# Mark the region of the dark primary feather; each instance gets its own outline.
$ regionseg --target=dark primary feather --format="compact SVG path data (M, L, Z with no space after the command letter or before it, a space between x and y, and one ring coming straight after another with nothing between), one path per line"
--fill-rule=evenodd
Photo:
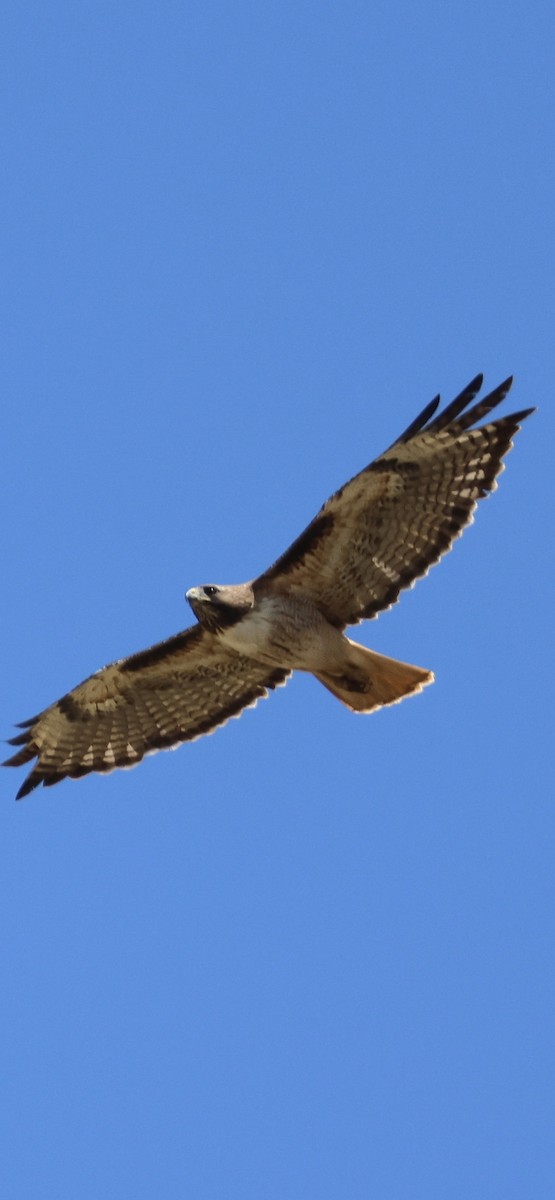
M139 653L103 668L33 719L22 724L24 732L11 739L11 744L22 748L3 765L20 766L37 759L34 767L18 792L18 800L40 785L51 786L66 777L78 778L93 771L105 773L117 767L134 766L148 753L203 736L267 695L267 691L285 682L290 672L269 667L242 656L231 654L197 625L180 634Z
M483 376L480 372L458 395L458 396L437 415L434 420L426 423L426 429L428 433L432 431L437 432L452 424L461 413L477 396L483 385ZM470 409L470 414L474 411Z
M318 515L274 565L252 584L257 595L277 586L296 591L313 600L331 623L341 628L376 615L396 602L399 594L439 560L472 517L478 499L492 491L515 432L533 409L524 410L477 428L471 428L504 399L513 381L508 379L470 409L483 381L480 374L436 417L438 401L434 399L386 452L337 491L323 506Z
M473 400L481 389L483 376L479 375L456 399L427 426L427 432L438 432L449 427L450 436L455 436L479 422L504 400L512 387L513 377L511 376L506 379L472 408L468 408L468 404ZM517 419L529 415L534 409L529 409L514 415ZM510 420L514 418L509 417L503 419ZM462 412L466 408L466 413Z

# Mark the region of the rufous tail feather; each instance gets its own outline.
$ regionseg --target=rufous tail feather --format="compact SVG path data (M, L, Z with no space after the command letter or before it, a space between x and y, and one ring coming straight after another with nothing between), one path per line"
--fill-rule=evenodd
M434 681L433 672L390 658L346 639L349 646L349 659L344 673L340 676L328 674L317 674L316 678L337 698L354 712L369 713L383 706L397 703L406 697L417 693Z

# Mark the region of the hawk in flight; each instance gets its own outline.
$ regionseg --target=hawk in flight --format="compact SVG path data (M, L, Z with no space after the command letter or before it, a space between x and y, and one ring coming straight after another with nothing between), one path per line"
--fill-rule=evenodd
M18 767L36 760L18 793L18 800L40 785L51 786L64 779L136 765L144 755L205 735L286 681L294 669L309 672L352 711L368 713L412 695L434 680L430 671L386 657L346 638L345 627L376 616L395 602L400 593L437 562L471 519L478 500L494 489L503 458L529 409L477 426L508 394L511 378L472 406L483 382L478 375L450 405L438 413L439 397L430 403L395 443L329 498L314 519L276 563L251 582L231 586L211 585L193 587L185 594L199 623L159 644L102 668L45 710L18 726L24 731L10 740L18 749L5 765Z

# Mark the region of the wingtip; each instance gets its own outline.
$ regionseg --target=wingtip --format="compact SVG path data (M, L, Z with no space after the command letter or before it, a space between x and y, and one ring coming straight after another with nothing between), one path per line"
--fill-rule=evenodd
M396 440L389 449L392 449L394 445L408 441L417 433L427 425L436 412L441 400L440 394L437 394L419 414Z
M520 428L522 422L538 411L535 406L510 414L508 419L512 420L516 429Z
M12 746L19 746L26 745L29 740L29 731L27 730L22 733L8 739L4 739L4 744Z
M495 407L505 399L512 387L514 381L514 377L512 374L495 387L488 396L484 397L484 400L490 400L492 407Z
M42 781L40 776L37 776L34 771L27 776L17 793L15 799L18 801L26 797L31 792L40 785Z

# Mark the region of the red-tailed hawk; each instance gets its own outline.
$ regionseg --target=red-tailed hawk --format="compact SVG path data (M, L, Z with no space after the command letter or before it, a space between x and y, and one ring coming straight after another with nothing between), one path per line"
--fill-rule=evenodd
M438 561L469 522L478 500L496 488L495 481L520 422L534 410L528 409L475 428L508 394L511 378L469 409L483 383L480 375L438 416L439 397L430 403L393 446L336 492L295 542L276 563L252 582L231 586L210 585L192 588L185 594L199 622L166 641L101 669L37 716L18 726L24 731L10 741L20 749L4 765L19 766L37 760L18 793L18 800L39 785L50 786L64 779L136 765L145 754L205 735L285 682L294 669L310 672L351 710L368 713L417 692L434 680L431 672L375 653L343 636L344 627L375 616L395 603L400 593Z

